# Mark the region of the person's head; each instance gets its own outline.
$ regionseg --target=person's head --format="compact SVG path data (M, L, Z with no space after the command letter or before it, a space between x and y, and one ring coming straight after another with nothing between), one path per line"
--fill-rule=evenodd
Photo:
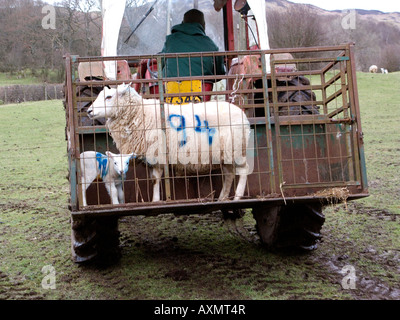
M200 23L203 27L205 30L205 25L204 14L200 11L196 9L191 9L184 14L183 23Z

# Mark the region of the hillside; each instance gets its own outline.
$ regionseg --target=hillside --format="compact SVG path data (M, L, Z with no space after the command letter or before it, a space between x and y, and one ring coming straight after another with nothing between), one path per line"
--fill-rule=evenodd
M393 24L400 28L400 12L385 13L378 10L367 10L359 9L355 8L357 13L357 18L369 21L373 21L378 23L381 22ZM293 6L297 6L299 4L284 0L266 0L266 4L267 10L284 10L289 8ZM332 18L337 18L343 15L341 10L335 10L331 11L323 9L314 5L308 4L307 6L317 14L326 16Z
M63 54L68 53L84 56L93 56L100 55L101 33L101 16L98 7L79 7L78 3L88 3L95 4L95 1L84 0L76 1L60 1L56 9L56 29L45 29L41 26L43 18L43 2L39 0L0 1L0 18L2 29L0 36L0 72L19 72L25 69L31 69L46 78L46 73L49 69L59 75L59 79L63 79ZM387 69L392 72L400 69L400 12L386 13L375 10L357 10L356 30L343 30L340 23L345 14L340 11L328 11L312 5L306 5L310 12L307 18L303 14L297 19L282 17L281 21L268 18L271 47L290 47L332 45L347 42L355 42L357 47L356 57L358 70L367 71L371 63ZM274 16L277 12L286 13L292 8L299 8L301 5L285 0L266 0L267 14ZM151 42L160 43L164 40L164 36L160 34L158 39L153 38ZM216 19L212 19L208 28L209 32L213 23L217 24ZM304 28L308 28L309 33L303 32ZM223 40L219 39L221 43L223 48ZM159 52L155 50L148 52Z
M266 0L269 40L272 48L308 47L326 45L332 45L344 43L356 43L356 62L357 70L368 71L369 66L375 64L392 72L400 70L400 28L400 12L385 13L377 10L366 10L356 9L355 20L349 11L333 10L325 10L316 6L308 4L303 5L284 0Z

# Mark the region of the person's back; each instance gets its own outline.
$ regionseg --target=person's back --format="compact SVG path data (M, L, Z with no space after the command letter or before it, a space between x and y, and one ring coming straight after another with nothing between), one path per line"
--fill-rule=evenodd
M205 33L205 29L204 16L202 12L195 9L186 12L182 23L173 27L170 35L168 35L162 51L162 53L174 53L203 52L218 51L219 49L215 44ZM209 56L207 57L173 58L166 59L165 65L163 69L165 77L183 77L209 75L218 75L225 74L225 69L222 56L213 57Z

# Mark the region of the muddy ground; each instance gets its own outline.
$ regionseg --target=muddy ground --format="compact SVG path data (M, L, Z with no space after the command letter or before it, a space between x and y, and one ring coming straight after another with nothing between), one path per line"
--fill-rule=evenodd
M379 210L354 202L347 206L328 207L325 211L327 219L322 231L323 237L316 252L296 252L292 251L269 253L261 246L250 211L246 214L238 229L240 234L228 230L221 214L191 215L177 217L171 214L154 217L123 217L119 220L121 260L113 265L77 265L72 262L69 250L69 217L65 211L52 216L54 222L63 224L62 233L51 230L37 234L32 227L25 236L31 239L32 243L57 243L56 250L48 261L55 268L57 289L53 290L43 289L44 274L30 272L28 267L16 270L0 270L0 299L167 299L257 300L274 299L306 300L311 299L400 300L400 249L393 247L382 248L382 243L391 244L391 238L387 233L388 227L399 228L399 217L385 210ZM2 205L2 212L23 212L38 220L53 214L45 210L30 211L29 205L22 203L18 205ZM356 239L352 233L361 226L369 226L361 232L367 232L364 239ZM354 282L343 280L350 272L347 266L354 267L355 275ZM2 238L13 228L1 222ZM21 265L24 259L29 259L29 255L14 256L17 265ZM50 249L43 247L32 247L33 254ZM377 237L378 241L370 242L370 237ZM4 237L2 243L8 245ZM25 264L35 264L26 260Z
M400 273L400 249L389 248L381 253L377 253L379 249L372 244L362 249L355 248L353 243L331 233L332 226L328 223L323 229L324 236L319 245L320 251L309 252L289 251L277 253L273 253L274 257L282 260L291 264L284 274L289 276L276 279L264 276L268 271L283 267L280 263L276 264L263 261L259 267L263 270L257 274L254 265L258 262L241 256L245 256L245 251L239 254L239 258L212 254L203 250L188 250L185 244L187 236L179 237L180 229L192 228L194 234L197 228L210 224L225 228L222 216L208 215L200 217L192 216L176 218L172 215L163 219L170 219L175 227L171 235L171 226L167 226L156 233L152 230L157 229L158 222L155 218L150 223L144 219L131 217L121 222L128 225L122 235L122 246L127 253L136 247L142 247L153 257L173 267L163 275L177 282L194 281L197 287L187 287L189 297L191 292L204 291L209 299L229 299L233 300L247 298L240 289L227 292L224 284L231 279L244 286L248 285L256 292L263 293L267 287L278 287L277 294L274 298L278 298L281 291L289 299L302 299L302 292L297 292L298 287L311 276L336 288L340 292L344 291L349 294L349 299L371 299L375 300L390 299L400 299L400 284L395 285L389 284L382 278L369 275L361 269L356 270L355 289L343 289L342 282L344 275L341 271L345 265L354 261L367 259L372 264L380 265L388 273L384 276L391 278L393 273ZM233 234L237 241L243 241L242 246L258 250L263 254L263 250L253 222L249 219L243 224L243 229L239 229L240 234ZM355 205L350 205L353 214L367 215L369 219L386 220L399 224L398 217L387 212ZM293 283L293 273L298 273L291 268L302 263L299 283ZM210 272L222 275L211 282L205 280ZM208 242L206 236L202 236L199 240L204 243ZM290 294L292 288L294 292Z

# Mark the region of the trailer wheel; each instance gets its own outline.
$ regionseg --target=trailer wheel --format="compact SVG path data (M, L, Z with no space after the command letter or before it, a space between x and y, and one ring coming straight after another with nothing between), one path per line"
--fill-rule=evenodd
M88 217L78 218L72 217L71 226L71 246L73 261L77 263L81 263L94 262L102 264L110 264L114 263L120 259L121 255L119 244L118 218L112 217L86 218Z
M283 206L279 206L268 208L253 208L253 215L256 222L256 228L261 241L269 250L273 251L285 249L300 249L310 251L317 249L317 245L322 237L320 232L325 219L322 210L322 205L317 203L310 203L308 204L295 204Z

